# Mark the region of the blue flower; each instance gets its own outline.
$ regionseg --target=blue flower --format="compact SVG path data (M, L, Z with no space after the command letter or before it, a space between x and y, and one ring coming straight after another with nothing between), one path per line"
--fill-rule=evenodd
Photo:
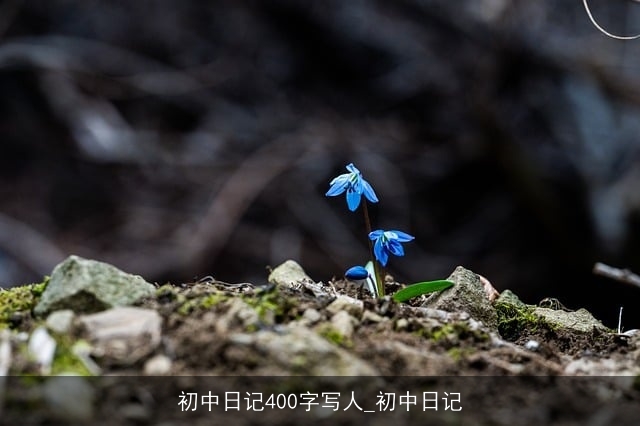
M354 266L350 268L345 272L345 277L351 280L356 281L362 280L367 278L368 276L369 278L369 273L365 267L359 266Z
M397 256L404 256L404 250L401 243L408 242L414 239L414 237L401 231L393 230L387 231L377 230L370 233L369 236L370 240L374 241L374 246L373 250L376 258L383 267L387 265L389 254Z
M378 293L376 287L375 282L370 271L366 267L358 266L354 266L345 271L345 278L346 278L352 281L359 287L365 286L370 293L371 293L373 297L378 297ZM367 266L372 268L372 264L370 261Z
M363 179L361 172L351 163L346 166L349 173L339 175L330 182L330 188L325 195L328 196L336 196L340 195L346 191L346 199L349 210L354 211L358 208L363 194L370 202L375 203L379 201L372 187L367 181Z

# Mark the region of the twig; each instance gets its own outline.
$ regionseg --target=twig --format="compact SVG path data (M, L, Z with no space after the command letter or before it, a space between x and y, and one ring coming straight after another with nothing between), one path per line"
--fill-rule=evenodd
M640 276L634 273L627 269L621 269L617 268L598 262L593 266L593 274L599 275L619 281L628 284L635 286L640 288Z

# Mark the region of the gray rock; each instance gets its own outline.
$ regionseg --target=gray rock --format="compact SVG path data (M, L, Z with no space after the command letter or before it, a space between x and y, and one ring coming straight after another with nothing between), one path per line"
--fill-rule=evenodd
M296 290L304 289L309 292L314 294L315 297L321 299L335 297L334 292L331 287L326 286L321 282L316 282L311 279L297 262L292 260L288 260L277 267L269 274L268 281L279 286L289 288Z
M609 358L602 359L595 357L593 359L587 358L581 358L573 360L564 367L564 374L571 376L614 376L619 385L626 381L626 387L630 390L634 388L634 378L640 374L640 366L632 362L628 359L616 360ZM615 387L608 390L614 392ZM622 395L616 395L617 398Z
M480 321L486 326L493 330L497 330L497 315L495 310L487 296L483 285L478 275L458 265L456 269L447 279L454 282L454 286L441 292L430 295L422 306L449 312L466 312L475 319Z
M126 306L154 293L154 286L139 276L128 274L109 264L97 261L84 259L76 256L71 256L54 268L47 286L34 310L36 315L40 316L56 310L70 309L76 312L91 313L117 306Z
M526 342L524 346L526 350L536 351L540 348L540 344L538 341L534 340L530 340Z
M354 326L357 322L357 320L345 311L338 311L331 319L331 324L336 331L349 340L353 336L354 330Z
M31 334L28 344L28 352L30 356L36 363L41 373L46 375L50 374L57 344L55 340L50 336L45 327L38 326Z
M379 323L389 321L389 318L383 317L374 312L373 312L369 310L365 310L362 316L361 322L366 324L367 323Z
M517 295L510 290L507 289L502 292L496 300L495 303L503 303L515 306L516 307L523 308L527 306L526 304L521 301Z
M112 364L128 365L134 363L154 351L161 341L161 330L162 320L159 314L154 310L129 307L118 307L99 313L80 317L79 321L86 331L87 337L92 346L92 355L103 359L105 363Z
M407 329L409 325L409 321L405 318L401 318L396 321L395 328L398 331L402 331Z
M341 311L345 311L349 314L356 318L360 318L362 316L364 308L364 304L362 300L360 300L344 295L340 295L330 304L326 308L327 311L333 315L334 315Z
M160 354L151 358L145 362L143 371L145 375L152 376L166 375L171 371L172 363L171 359L164 355Z
M249 328L258 328L261 320L256 310L245 302L238 298L234 298L225 302L228 307L225 313L219 316L210 312L205 314L202 320L214 323L216 332L222 334L226 334L234 328L241 327L245 330ZM273 312L268 310L265 314L264 323L271 325L274 323Z
M230 341L236 344L252 346L255 351L268 358L267 362L273 362L293 374L300 374L312 376L374 376L380 373L366 362L331 343L306 327L298 326L288 328L282 333L265 330L252 334L232 335Z
M305 282L314 282L312 280L298 263L292 260L288 260L278 266L269 274L268 281L279 286L290 287L294 287Z
M301 324L307 326L312 325L318 322L322 319L322 315L317 310L312 308L307 308L309 309L306 309L300 321Z
M557 310L539 307L535 307L533 313L544 318L552 326L572 332L580 333L584 334L593 332L595 330L604 333L608 333L611 331L598 320L594 318L590 312L585 309L580 309L576 311L568 312L561 309Z
M415 371L425 371L425 366L427 369L426 374L437 376L443 372L451 372L452 375L456 370L455 362L451 356L421 349L393 339L380 339L374 343L377 351L384 351L399 357L403 360L402 365L402 375L410 375Z
M56 333L60 334L64 334L68 333L71 329L73 321L75 315L73 311L68 309L66 310L61 310L52 312L46 319L46 325L49 330Z
M564 309L562 305L555 299L544 299L556 302L550 304L556 306L554 309L550 308L524 304L511 290L504 290L495 302L507 304L520 308L525 308L535 315L541 317L552 327L562 332L569 333L587 334L595 331L603 333L608 333L612 331L603 325L600 321L593 317L591 313L585 309L580 309L576 311L571 311Z

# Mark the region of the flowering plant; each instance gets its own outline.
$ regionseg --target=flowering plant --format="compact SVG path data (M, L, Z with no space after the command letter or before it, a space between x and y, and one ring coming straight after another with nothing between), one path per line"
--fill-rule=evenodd
M373 203L377 203L378 199L372 187L367 181L363 179L361 172L351 163L346 166L349 173L339 175L330 182L330 188L325 196L336 196L346 192L346 199L349 210L355 211L360 204L362 195L365 195L366 199Z
M362 174L352 162L345 167L349 173L339 175L330 182L330 187L325 196L338 196L345 193L347 205L350 211L355 211L362 204L370 251L373 256L371 261L367 263L366 267L356 266L350 268L345 272L345 277L361 285L365 285L374 297L381 297L385 295L383 268L387 265L390 255L399 256L405 256L404 248L402 244L414 240L414 236L399 230L379 230L372 231L367 206L367 200L373 204L379 201L375 192L370 184L363 178ZM443 280L416 283L403 289L394 294L393 298L400 302L424 294L445 289L453 285L451 281ZM362 201L363 194L366 200Z

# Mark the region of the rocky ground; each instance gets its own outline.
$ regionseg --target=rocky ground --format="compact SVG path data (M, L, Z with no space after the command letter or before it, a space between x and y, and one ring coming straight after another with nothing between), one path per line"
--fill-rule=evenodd
M271 271L267 283L224 283L209 276L195 283L153 285L103 263L71 257L56 267L46 282L0 292L0 424L116 423L121 424L202 424L225 420L248 424L351 423L363 421L374 423L495 424L635 424L640 413L640 332L617 333L605 327L585 309L571 311L552 298L535 305L526 305L508 290L498 294L485 279L459 266L449 278L456 285L441 293L400 304L387 297L376 301L344 279L323 283L313 281L296 262L288 261ZM278 409L274 401L262 411L246 411L244 404L261 392L267 405L269 395L296 395L296 401L331 391L339 392L340 410L317 406ZM196 410L183 410L180 397L189 394L222 396L231 389L240 392L243 411L226 411L221 402L210 411L200 404ZM395 410L377 403L385 395L397 395ZM425 409L425 396L435 396L440 402L439 410ZM387 276L387 293L392 293L402 286ZM365 412L352 407L344 412L354 394ZM417 396L413 407L399 396Z

